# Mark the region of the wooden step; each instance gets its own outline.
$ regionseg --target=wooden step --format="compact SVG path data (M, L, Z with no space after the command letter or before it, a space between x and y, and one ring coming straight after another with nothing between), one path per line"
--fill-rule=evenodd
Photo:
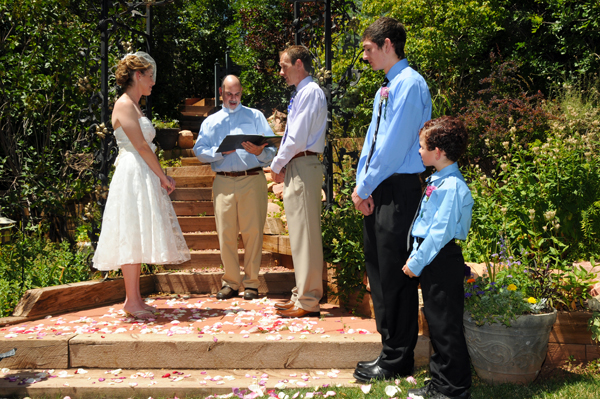
M214 176L208 176L172 176L175 181L177 189L184 188L198 188L202 187L207 188L212 188L214 179Z
M178 188L170 194L171 201L212 201L212 188Z
M211 112L215 108L214 103L211 105L202 106L192 105L188 105L180 106L180 111L182 115L187 116L198 116L207 117Z
M181 216L177 218L183 233L184 232L192 232L209 231L211 232L216 231L216 225L214 216Z
M182 167L191 166L195 166L200 165L203 163L196 157L181 157Z
M175 177L196 177L211 176L215 177L216 173L212 171L210 164L203 164L196 158L192 158L198 160L197 164L189 166L173 167L166 167L165 172L168 176ZM187 158L181 158L184 159L189 159Z
M218 249L220 248L217 233L191 233L183 233L187 245L190 250L197 250ZM241 237L238 237L238 248L243 248Z
M291 247L290 240L288 235L269 235L263 234L263 250L279 254L286 255L291 255Z
M214 216L214 208L212 200L210 201L174 201L172 202L175 212L177 216Z
M187 158L191 157L195 157L195 155L192 149L185 149L177 148L177 147L170 150L163 150L163 155L164 159L170 159L186 157Z
M166 265L163 267L167 270L188 270L195 269L195 271L201 272L203 271L198 269L214 268L222 266L221 253L217 250L213 251L191 251L191 260L178 265ZM275 260L278 256L266 251L262 251L261 268L267 268L276 266ZM244 262L244 250L240 249L238 252L240 265L243 266Z

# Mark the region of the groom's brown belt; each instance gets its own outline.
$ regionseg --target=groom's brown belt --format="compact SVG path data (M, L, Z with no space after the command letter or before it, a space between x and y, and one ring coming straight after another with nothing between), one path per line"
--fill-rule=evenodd
M235 177L244 176L257 175L262 171L262 167L258 167L244 171L238 172L216 172L217 175L221 175L229 177Z
M303 151L299 153L298 153L292 157L292 160L301 157L314 155L318 155L318 153L310 151Z

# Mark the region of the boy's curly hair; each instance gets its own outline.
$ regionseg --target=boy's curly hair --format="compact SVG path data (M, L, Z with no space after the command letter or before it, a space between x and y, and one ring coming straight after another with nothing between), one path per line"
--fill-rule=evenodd
M447 158L455 163L467 149L468 141L468 133L462 121L456 117L448 116L443 116L426 122L419 132L419 135L425 135L425 142L428 150L432 151L438 148L445 152Z

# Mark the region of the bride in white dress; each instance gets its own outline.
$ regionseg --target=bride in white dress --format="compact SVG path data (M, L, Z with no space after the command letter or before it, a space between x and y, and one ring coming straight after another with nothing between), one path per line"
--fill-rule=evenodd
M101 233L93 261L94 267L99 270L115 270L121 268L127 297L122 308L127 315L141 319L152 319L154 308L146 305L141 296L139 287L141 263L156 264L180 264L190 259L190 255L177 220L169 195L175 188L174 178L165 175L155 154L156 148L152 142L156 132L150 120L144 116L139 106L140 97L150 95L156 76L156 63L147 53L138 52L126 56L119 62L116 72L117 83L126 91L115 103L112 115L112 124L119 151L103 217Z

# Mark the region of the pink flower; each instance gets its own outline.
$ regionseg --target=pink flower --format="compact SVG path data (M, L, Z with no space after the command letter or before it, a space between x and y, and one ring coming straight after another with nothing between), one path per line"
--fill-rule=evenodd
M381 94L381 99L388 99L389 95L389 87L382 87L381 89L380 96Z
M438 188L432 185L428 185L426 189L426 196L429 198L431 196L432 192L436 190Z

